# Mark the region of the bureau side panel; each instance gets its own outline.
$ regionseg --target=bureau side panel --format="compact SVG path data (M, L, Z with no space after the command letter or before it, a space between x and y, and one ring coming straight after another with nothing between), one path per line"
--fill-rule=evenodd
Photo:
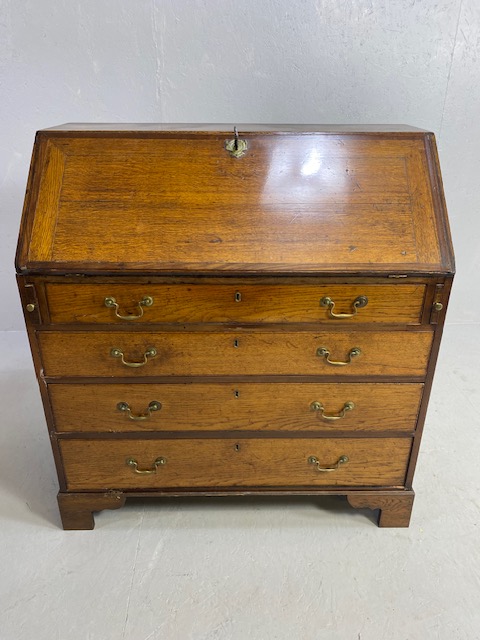
M41 298L39 292L42 288L41 282L36 282L35 278L26 278L17 274L17 283L22 304L26 326L34 367L43 405L45 418L50 436L50 440L61 492L66 489L66 485L63 464L56 434L55 433L53 412L46 383L43 374L43 365L40 351L38 343L38 335L34 325L31 323L41 321L41 317L39 314L40 307L36 306ZM36 308L31 312L27 310L28 304L33 304Z
M435 323L435 328L431 352L428 364L426 377L422 399L417 424L417 428L413 442L412 451L407 473L406 486L411 488L419 452L421 440L425 423L432 385L442 337L448 303L451 289L453 282L453 276L445 279L444 286L436 296L435 301L441 304L443 308L439 312L432 308L432 319Z

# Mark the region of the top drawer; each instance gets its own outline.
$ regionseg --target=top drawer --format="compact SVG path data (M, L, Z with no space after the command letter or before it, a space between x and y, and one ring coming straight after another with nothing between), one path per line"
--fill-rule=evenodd
M373 323L420 324L426 284L347 285L335 284L225 284L68 284L46 283L46 292L51 322L55 324L168 323L324 323L344 324Z

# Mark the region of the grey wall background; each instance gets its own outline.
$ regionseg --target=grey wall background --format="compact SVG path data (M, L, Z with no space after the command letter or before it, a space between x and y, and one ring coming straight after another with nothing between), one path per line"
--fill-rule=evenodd
M407 123L436 132L457 258L458 274L448 318L449 323L479 322L480 300L477 273L480 269L480 186L480 0L215 0L0 0L0 299L2 303L0 330L18 330L24 327L13 275L13 260L34 133L37 129L67 121L118 122L124 121L191 122L336 123Z

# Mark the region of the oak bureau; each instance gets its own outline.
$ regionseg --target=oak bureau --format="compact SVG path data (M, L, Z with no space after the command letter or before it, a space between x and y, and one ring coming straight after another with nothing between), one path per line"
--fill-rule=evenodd
M93 512L121 507L129 496L260 495L344 495L352 506L380 509L379 526L408 527L414 496L412 483L454 270L454 263L434 134L406 126L132 125L72 124L39 131L35 141L16 258L18 283L59 479L58 501L64 529L88 529L94 527Z

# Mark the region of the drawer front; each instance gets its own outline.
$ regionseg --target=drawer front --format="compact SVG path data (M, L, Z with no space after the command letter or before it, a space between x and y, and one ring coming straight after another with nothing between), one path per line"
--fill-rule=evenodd
M328 285L288 284L284 285L186 284L65 284L47 283L46 290L51 322L71 324L92 323L104 324L117 323L184 323L233 322L276 323L301 322L349 323L387 323L418 324L420 320L426 285L397 284L381 285Z
M45 375L66 377L83 376L110 376L119 377L144 376L276 375L334 375L340 377L357 375L425 376L433 332L400 331L380 332L260 332L238 330L239 332L111 332L67 332L43 331L38 334Z
M375 431L392 430L409 432L415 429L423 384L353 383L327 384L305 383L219 383L140 384L49 384L49 391L57 432L103 432L225 430L348 431Z
M60 444L69 490L107 489L129 489L134 490L190 487L307 486L403 486L411 445L410 438L298 439L231 439L99 440L62 440ZM337 466L337 469L329 471L318 470ZM338 462L346 456L349 461Z

